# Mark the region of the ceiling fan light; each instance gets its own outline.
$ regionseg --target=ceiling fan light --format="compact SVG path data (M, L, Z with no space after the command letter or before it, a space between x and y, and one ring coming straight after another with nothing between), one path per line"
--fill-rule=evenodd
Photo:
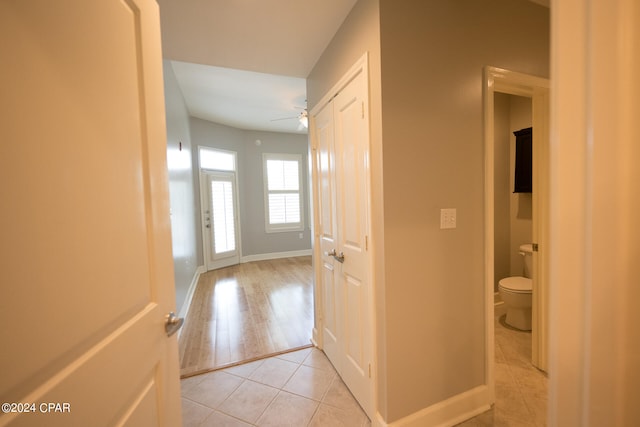
M306 110L306 109L300 114L299 118L299 122L306 128L308 128L308 114Z

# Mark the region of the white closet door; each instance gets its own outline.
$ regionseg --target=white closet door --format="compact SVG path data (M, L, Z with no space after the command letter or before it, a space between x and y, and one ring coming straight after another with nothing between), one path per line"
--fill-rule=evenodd
M340 286L340 279L335 267L340 265L331 254L336 249L338 240L337 231L335 150L333 116L333 104L329 103L315 118L318 160L318 199L320 231L320 242L322 258L321 265L321 277L323 304L323 323L322 327L323 341L323 349L338 370L340 370L341 350L340 351L342 326L343 321L342 312L342 292Z
M370 365L372 357L371 320L370 312L371 304L371 285L369 277L368 229L369 182L368 175L369 139L367 105L367 89L364 72L360 72L333 100L334 110L337 190L338 254L343 254L344 260L340 267L339 282L342 290L343 332L342 336L343 356L341 371L341 376L361 405L368 410L372 404Z
M369 221L369 154L368 105L366 76L363 67L353 78L323 109L314 116L314 131L318 161L318 205L322 261L320 282L322 287L323 305L322 333L323 349L355 397L371 417L373 412L373 386L371 376L371 365L373 349L372 334L372 307L368 239Z

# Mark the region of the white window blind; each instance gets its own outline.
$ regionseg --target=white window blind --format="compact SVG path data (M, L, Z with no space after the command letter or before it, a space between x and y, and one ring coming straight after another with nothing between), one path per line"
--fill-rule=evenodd
M302 159L300 155L280 154L264 154L265 182L265 202L267 215L266 222L266 232L299 230L303 229L302 207L301 174Z

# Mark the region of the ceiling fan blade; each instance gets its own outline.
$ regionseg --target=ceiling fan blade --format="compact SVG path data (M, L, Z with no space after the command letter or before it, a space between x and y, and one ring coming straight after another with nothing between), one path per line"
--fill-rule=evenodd
M271 119L272 122L275 121L288 120L293 119L297 119L298 117L299 116L294 116L292 117L288 117L273 119Z

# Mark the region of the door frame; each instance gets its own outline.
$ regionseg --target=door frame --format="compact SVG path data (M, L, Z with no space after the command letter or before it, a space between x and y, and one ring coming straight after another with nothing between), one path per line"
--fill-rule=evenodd
M200 203L201 231L205 271L208 271L233 265L239 264L241 259L241 234L239 212L239 205L237 171L224 171L205 169L199 168L200 192ZM231 264L225 263L226 258L218 262L214 261L212 268L209 268L209 259L213 259L210 253L212 249L208 242L206 222L203 214L208 205L207 183L210 175L233 175L232 181L234 197L234 214L236 241L237 261Z
M494 364L495 360L494 301L494 285L495 281L494 262L494 198L494 158L495 152L494 135L494 96L495 92L526 97L532 99L532 127L538 130L533 133L533 218L532 238L542 250L533 255L532 333L532 364L543 370L547 371L548 321L549 292L548 285L549 195L549 96L550 80L495 67L487 66L484 71L484 150L485 186L484 190L485 218L484 228L485 232L485 304L487 308L485 317L486 355L486 381L489 386L491 400L494 401L495 391Z

